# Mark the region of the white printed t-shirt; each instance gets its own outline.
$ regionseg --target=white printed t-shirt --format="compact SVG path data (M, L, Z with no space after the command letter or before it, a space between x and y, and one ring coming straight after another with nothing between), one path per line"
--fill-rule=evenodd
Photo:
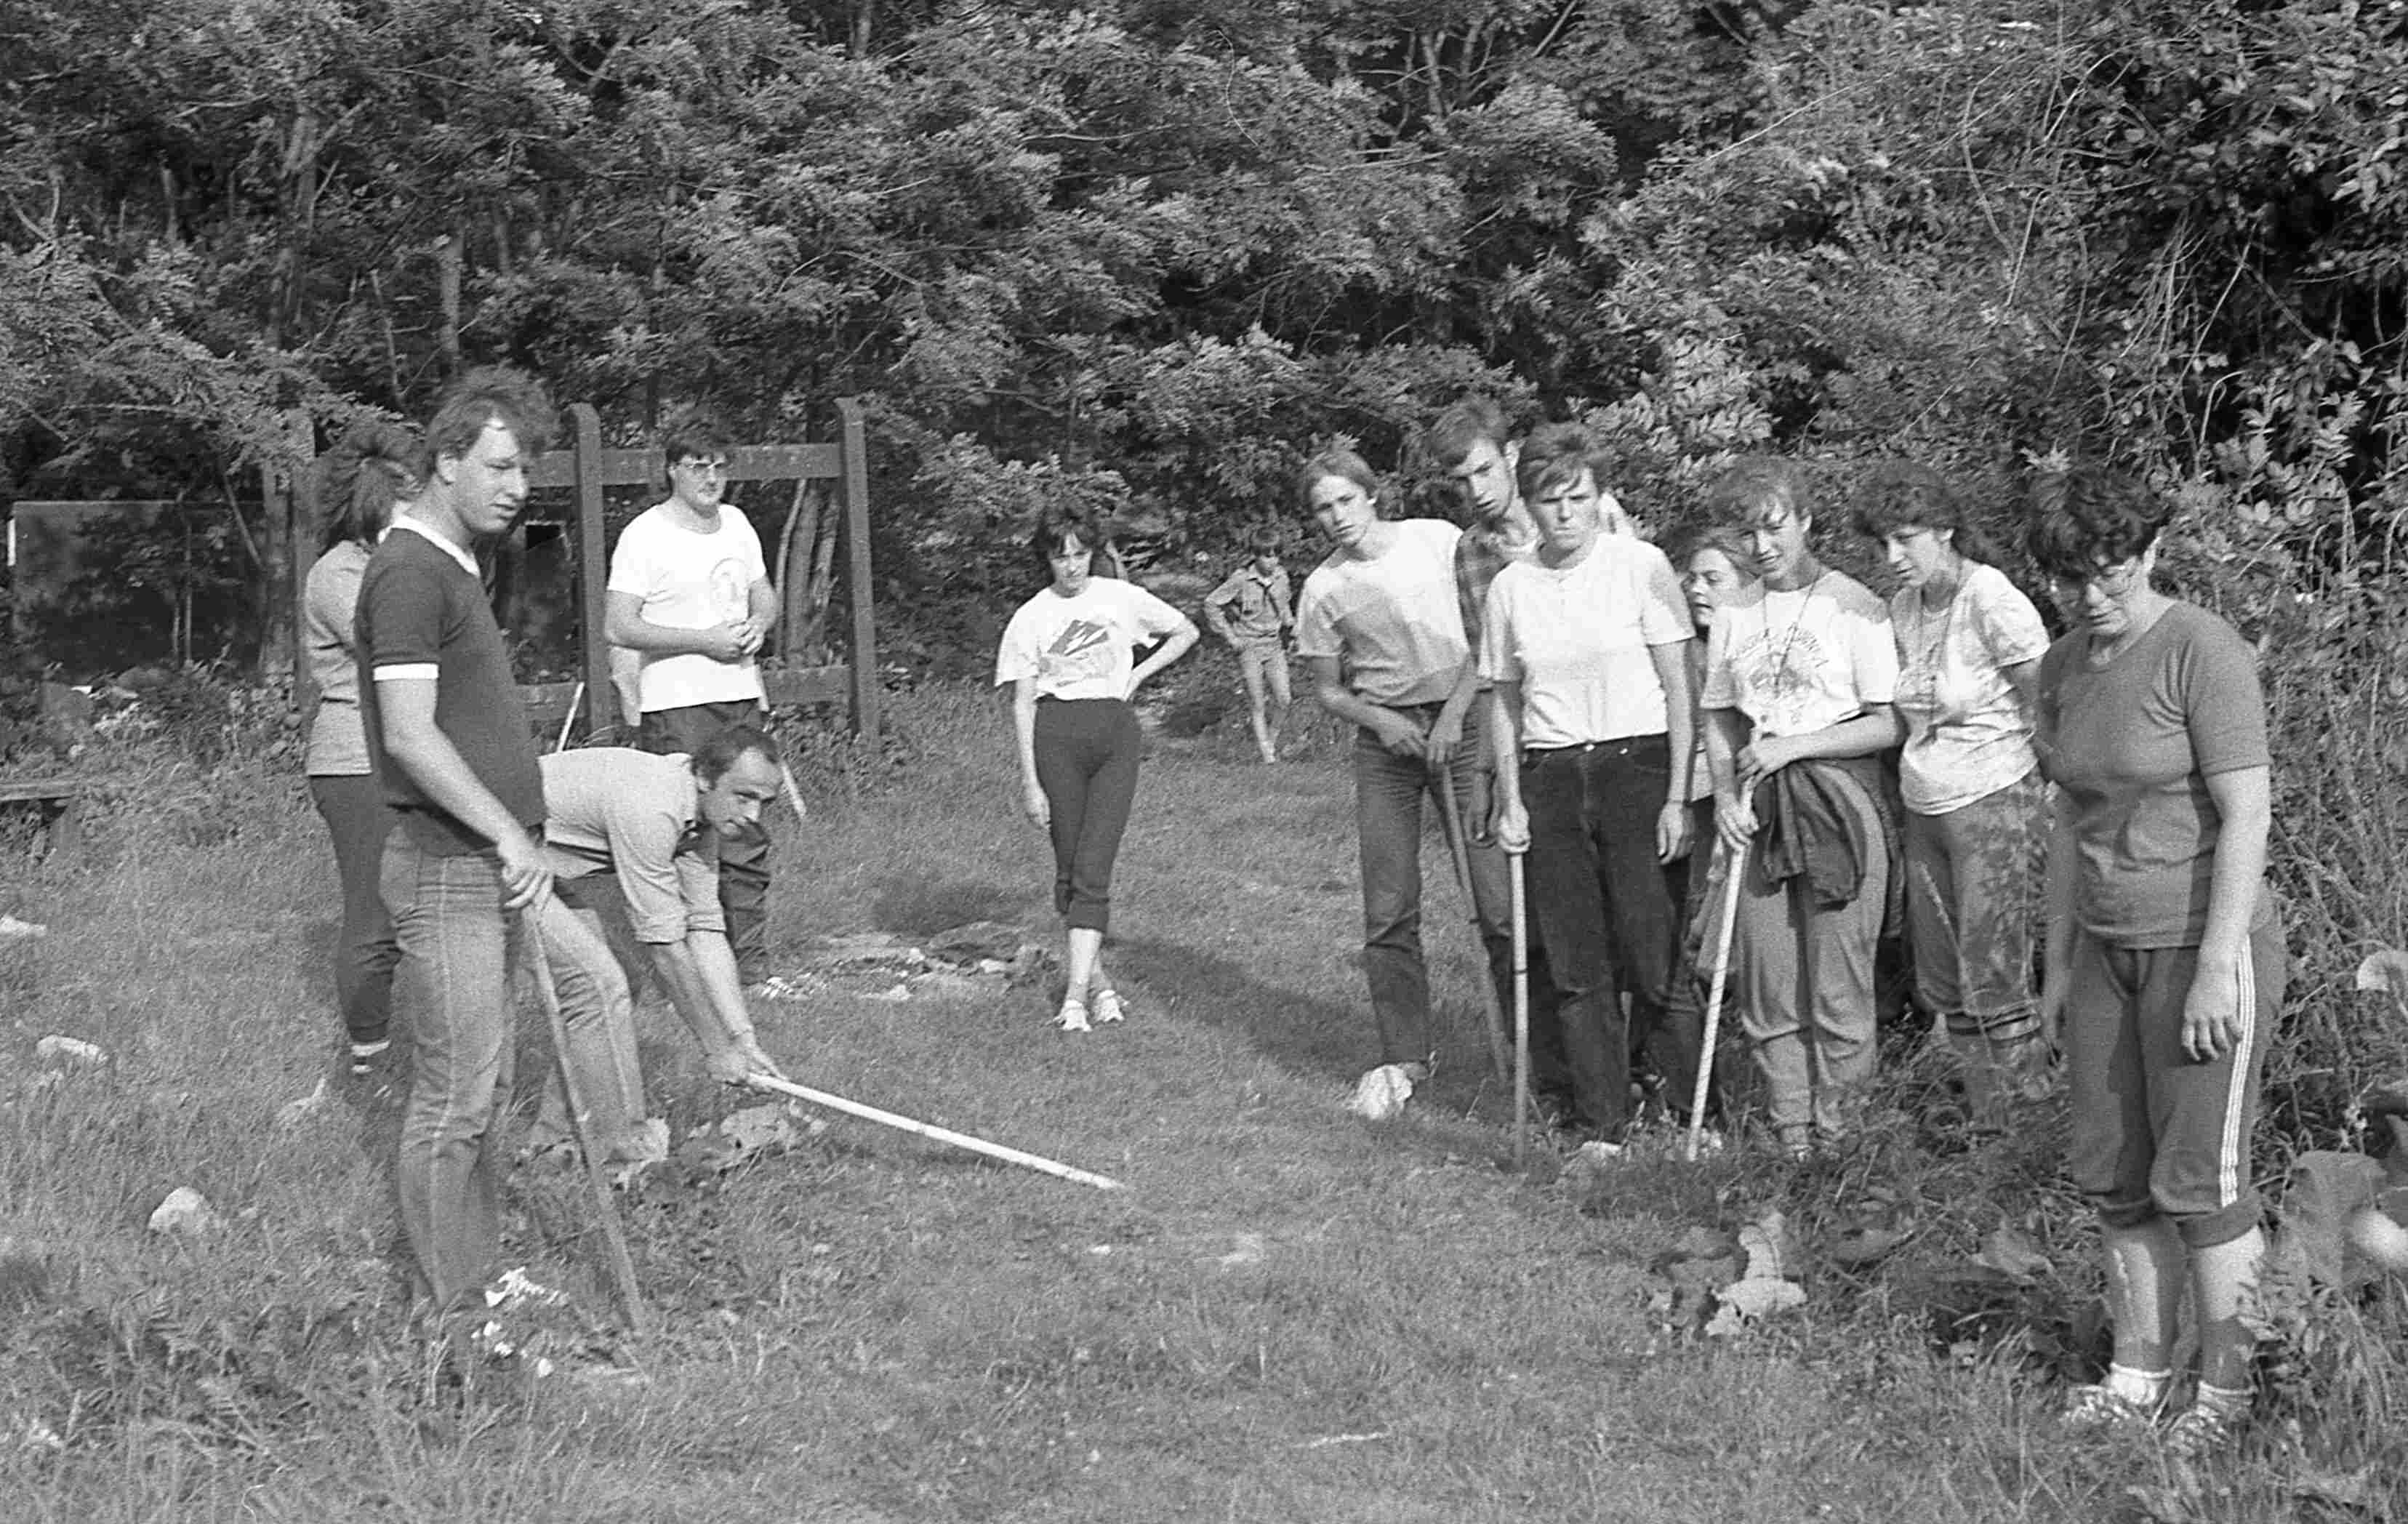
M1760 582L1720 606L1711 630L1702 708L1738 710L1748 717L1757 737L1789 737L1813 733L1856 717L1869 706L1894 702L1899 660L1885 608L1865 586L1842 572L1828 569L1807 588L1774 592Z
M1948 814L2016 782L2037 766L2032 718L2003 669L2041 657L2050 642L2034 605L1996 567L1970 562L1955 596L1942 610L1928 609L1915 589L1904 589L1890 600L1891 621L1900 662L1895 703L1909 730L1899 759L1902 801L1914 814Z
M1555 569L1534 561L1510 563L1498 572L1487 594L1480 672L1484 681L1521 683L1523 743L1529 748L1552 748L1667 733L1667 699L1649 648L1680 643L1694 633L1688 612L1668 558L1654 545L1625 536L1599 536L1577 564Z
M1038 695L1066 700L1125 697L1134 664L1133 648L1153 642L1178 628L1185 617L1159 597L1132 582L1094 576L1078 595L1066 597L1050 586L1024 603L1010 620L998 648L996 681L998 686L1025 678L1035 678Z
M666 502L640 513L622 533L611 556L608 591L641 597L643 620L666 628L705 629L743 620L749 615L751 588L767 576L762 547L752 525L739 510L722 504L715 531L701 534L680 524ZM639 671L639 698L645 714L705 703L759 701L765 695L753 658L724 664L698 652L671 654L646 652Z
M1351 690L1369 702L1390 707L1443 702L1453 691L1469 654L1455 578L1455 548L1461 530L1443 520L1393 520L1394 541L1384 554L1367 561L1336 551L1307 577L1299 598L1296 651L1301 658L1343 658Z

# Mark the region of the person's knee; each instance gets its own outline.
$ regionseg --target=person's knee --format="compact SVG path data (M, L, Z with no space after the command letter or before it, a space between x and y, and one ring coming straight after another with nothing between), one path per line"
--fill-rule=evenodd
M2119 1191L2094 1195L2092 1201L2094 1210L2101 1225L2109 1229L2128 1230L2144 1227L2160 1215L2157 1203L2145 1194L2135 1195Z
M2194 1251L2214 1248L2242 1238L2259 1226L2262 1209L2254 1190L2230 1204L2205 1213L2163 1211L2173 1223L2185 1247Z

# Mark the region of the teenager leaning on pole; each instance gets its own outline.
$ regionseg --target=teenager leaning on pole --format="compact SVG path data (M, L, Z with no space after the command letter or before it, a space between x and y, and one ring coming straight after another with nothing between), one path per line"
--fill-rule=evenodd
M1727 469L1706 492L1711 517L1739 530L1754 554L1759 582L1722 602L1713 626L1702 700L1716 795L1715 827L1744 881L1737 898L1734 981L1741 1014L1767 1087L1772 1124L1782 1148L1799 1157L1850 1131L1876 1067L1875 948L1895 896L1897 839L1876 755L1901 739L1893 707L1898 659L1885 608L1861 583L1824 565L1812 551L1813 496L1802 468L1778 457L1745 457Z
M1358 1108L1387 1115L1430 1075L1437 1055L1421 935L1423 805L1438 789L1452 789L1458 810L1469 809L1469 773L1450 766L1465 746L1479 746L1469 649L1454 585L1454 551L1461 531L1441 520L1383 518L1379 480L1358 454L1333 448L1308 459L1296 480L1298 496L1333 550L1306 579L1299 597L1297 646L1320 705L1358 728L1352 755L1363 897L1364 962L1382 1059L1357 1085ZM1469 850L1470 886L1499 1006L1510 1008L1512 960L1508 862L1491 844Z
M1591 1157L1618 1156L1632 1120L1630 1057L1642 1043L1656 1050L1672 1111L1685 1111L1697 1074L1699 1033L1670 1028L1668 1000L1682 929L1668 867L1690 853L1689 781L1694 712L1686 654L1692 625L1669 559L1651 543L1603 532L1607 500L1585 439L1568 437L1558 451L1523 450L1517 482L1541 541L1534 560L1503 567L1489 592L1479 662L1490 688L1490 726L1498 791L1498 842L1507 853L1526 854L1530 893L1559 1002L1557 1017L1572 1073L1579 1149Z

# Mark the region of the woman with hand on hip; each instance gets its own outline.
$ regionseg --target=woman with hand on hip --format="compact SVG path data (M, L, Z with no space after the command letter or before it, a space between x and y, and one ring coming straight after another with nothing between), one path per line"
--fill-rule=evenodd
M2262 884L2270 824L2270 758L2264 709L2252 647L2216 615L2157 591L2150 582L2171 505L2130 479L2086 467L2044 480L2035 492L2028 545L2075 625L2041 660L2038 725L2057 801L2048 854L2045 1014L2060 1014L2071 1099L2068 1172L2100 1215L2115 1354L2103 1381L2073 1391L2065 1416L2071 1425L2144 1428L2166 1402L2186 1279L2197 1323L2198 1375L2190 1405L2174 1420L2169 1443L2193 1457L2225 1446L2247 1415L2255 1339L2248 1325L2266 1248L2247 1156L2264 1047L2274 1028L2286 969L2281 929Z
M1186 653L1198 635L1186 616L1136 583L1091 574L1092 559L1105 537L1090 516L1078 510L1050 510L1041 516L1030 546L1050 584L1021 606L1007 626L997 654L996 684L1010 684L1024 812L1050 836L1055 863L1054 905L1065 921L1067 989L1054 1024L1065 1031L1088 1032L1094 1021L1119 1022L1125 1011L1102 965L1101 947L1108 927L1113 863L1133 801L1141 752L1140 729L1128 701L1145 681ZM1152 644L1154 650L1141 662L1134 661L1133 648Z
M422 446L409 429L390 420L356 423L322 462L321 500L328 509L325 543L307 576L301 614L306 659L318 697L307 744L305 765L312 799L331 833L344 906L334 972L352 1073L366 1075L389 1046L392 988L400 950L380 888L382 847L394 823L372 769L360 707L354 618L361 582L370 554L383 536L397 505L417 496L416 464Z
M1895 707L1908 727L1900 757L1907 924L1918 999L1939 1017L1962 1063L1971 1121L1986 1127L2003 1123L2009 1100L2044 1080L2051 1055L2029 983L2035 855L2044 788L2032 739L2032 701L2047 635L2034 605L2007 579L1946 482L1928 467L1896 461L1876 467L1856 495L1853 518L1856 532L1880 544L1899 585L1888 607L1900 666Z

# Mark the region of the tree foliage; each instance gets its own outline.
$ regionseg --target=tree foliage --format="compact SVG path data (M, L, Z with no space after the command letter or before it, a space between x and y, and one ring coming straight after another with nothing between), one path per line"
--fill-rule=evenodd
M1699 477L1739 448L1809 452L1843 489L1858 459L1905 451L1957 470L2000 506L2030 463L2074 452L2114 455L2194 496L2207 546L2275 572L2388 563L2403 498L2401 294L2408 208L2401 164L2408 30L2399 7L2338 0L1754 6L1638 0L1121 0L1087 7L807 0L8 0L0 31L14 64L0 97L0 467L16 491L220 495L290 445L279 418L297 407L329 429L359 409L413 412L456 367L494 358L527 365L627 439L694 403L762 438L824 431L831 395L869 398L880 455L882 560L915 591L1003 592L1018 571L1004 544L1034 504L1062 493L1133 508L1174 548L1215 549L1287 507L1284 476L1312 439L1340 436L1391 462L1435 408L1470 388L1596 424L1615 450L1626 496L1677 518Z

